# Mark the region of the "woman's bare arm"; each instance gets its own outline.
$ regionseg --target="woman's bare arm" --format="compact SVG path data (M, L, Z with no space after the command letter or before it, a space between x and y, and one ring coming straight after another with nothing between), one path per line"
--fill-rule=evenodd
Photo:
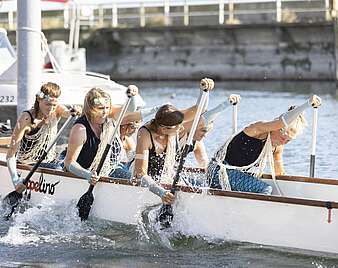
M123 119L121 124L127 124L135 121L139 121L143 119L142 118L140 111L136 111L138 112L127 112ZM109 116L115 120L117 120L118 116L122 109L122 106L119 106L113 105L111 109L111 112Z
M285 146L281 145L275 148L277 149L275 150L273 155L274 159L275 174L278 176L279 175L285 175L285 172L283 164L283 158L282 156L284 147Z
M31 119L28 113L24 112L25 113L22 113L18 119L12 134L11 140L9 148L7 152L7 158L13 157L16 153L23 137L26 132L30 131L31 127Z
M149 132L145 129L144 128L140 128L137 134L137 139L136 150L135 161L134 174L137 179L140 179L142 176L147 175L148 171L148 162L149 150L151 147L151 140Z
M197 161L199 167L203 168L207 168L208 162L209 162L208 157L205 146L203 141L196 141L194 152L195 157Z
M274 119L276 120L266 122L262 121L256 122L244 128L244 131L248 136L253 137L257 137L263 134L276 130L280 129L284 127L284 124L281 119Z
M68 118L71 114L75 114L77 115L81 114L82 110L82 107L78 105L76 105L70 109L63 105L58 105L56 108L56 114L59 119L59 117Z
M69 166L72 161L76 161L87 138L86 133L86 129L84 125L80 124L75 124L72 128L69 137L67 151L66 157L64 162L67 169L69 169Z

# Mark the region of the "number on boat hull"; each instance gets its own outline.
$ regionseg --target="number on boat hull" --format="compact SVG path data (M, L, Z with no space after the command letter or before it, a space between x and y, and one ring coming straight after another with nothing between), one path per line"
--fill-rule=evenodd
M12 95L0 95L0 103L4 103L9 102L11 103L15 101L15 97Z

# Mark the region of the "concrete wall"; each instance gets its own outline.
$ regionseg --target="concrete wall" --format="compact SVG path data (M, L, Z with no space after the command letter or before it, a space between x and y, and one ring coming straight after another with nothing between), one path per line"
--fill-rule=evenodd
M257 25L178 27L135 28L131 29L102 29L91 32L83 31L81 37L81 45L87 47L87 61L89 70L103 72L111 75L115 80L164 80L168 79L179 80L195 80L207 75L218 80L283 80L335 80L334 32L332 24L285 24L283 25ZM67 38L65 32L53 30L45 33L49 40Z
M288 79L292 80L305 79L333 79L335 74L334 41L332 25L256 26L218 27L159 28L130 30L131 29L117 30L105 29L95 32L86 42L88 50L88 59L91 69L107 72L117 79L198 79L206 75L222 80L237 79Z

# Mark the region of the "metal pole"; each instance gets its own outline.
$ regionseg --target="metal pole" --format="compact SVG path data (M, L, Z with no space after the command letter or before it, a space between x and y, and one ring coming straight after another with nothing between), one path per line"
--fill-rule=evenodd
M70 24L70 17L69 10L70 8L68 4L67 7L66 5L63 11L64 27L66 29L67 29L71 26L69 26Z
M41 11L40 0L18 0L17 3L18 16L17 23L17 49L18 61L17 84L17 114L19 115L24 110L30 109L35 100L35 93L41 88L41 71L42 67L41 46Z
M314 177L315 169L315 164L316 146L317 128L318 114L318 110L317 108L313 108L313 113L312 132L312 142L311 146L310 165L310 177Z
M338 90L338 19L337 17L338 1L336 0L333 3L333 9L332 13L334 17L334 35L335 53L335 76L336 86L336 90Z
M116 2L114 0L112 8L112 27L115 28L118 26L118 14Z
M189 6L187 2L187 0L186 0L184 6L184 25L187 26L189 25Z
M81 20L80 8L77 8L76 11L76 16L74 30L74 51L77 51L79 47L80 31L80 18Z
M224 24L224 0L220 0L219 3L219 23L220 25Z
M227 21L228 24L233 24L234 22L234 5L233 0L229 0L228 3L228 7L229 17Z
M331 21L332 19L330 7L330 0L325 0L325 17L326 21Z
M169 2L168 0L164 0L164 22L165 26L169 26L170 22L170 7Z
M276 20L279 24L282 20L282 5L281 0L276 0Z
M76 23L77 15L77 11L79 7L75 4L72 4L71 7L70 25L70 31L68 44L69 48L70 53L71 52L73 48L74 44L75 27Z
M104 10L102 5L100 5L98 9L99 13L99 27L104 27Z
M140 5L140 25L141 27L145 27L145 8L143 2L141 2Z
M8 14L8 24L9 30L13 30L15 26L14 23L14 16L13 12L14 13L13 11L9 11Z

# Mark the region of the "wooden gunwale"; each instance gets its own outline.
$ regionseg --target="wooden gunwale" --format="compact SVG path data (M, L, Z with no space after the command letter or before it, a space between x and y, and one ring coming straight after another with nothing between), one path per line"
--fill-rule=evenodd
M203 193L207 193L211 195L225 197L231 197L235 198L256 200L290 204L299 205L311 206L316 207L331 208L338 209L338 202L332 201L327 200L327 201L299 198L270 195L266 195L251 193L242 192L226 191L206 188L202 189L193 187L185 186L177 186L177 190L184 192L191 193L199 194ZM311 178L296 176L280 176L276 179L287 181L312 183L334 185L338 185L338 180L331 179ZM77 179L84 179L82 178L78 177L69 172L55 170L43 168L38 168L38 172L39 171L43 173L52 175L72 178ZM122 179L115 179L106 177L102 177L100 181L105 183L109 183L125 185L138 187L140 183L134 182L130 182L126 180ZM18 164L17 167L24 170L30 170L31 166L28 165ZM166 189L170 189L172 185L166 184L162 184ZM6 163L4 161L0 161L0 166L6 166ZM264 175L263 178L271 179L271 175Z

